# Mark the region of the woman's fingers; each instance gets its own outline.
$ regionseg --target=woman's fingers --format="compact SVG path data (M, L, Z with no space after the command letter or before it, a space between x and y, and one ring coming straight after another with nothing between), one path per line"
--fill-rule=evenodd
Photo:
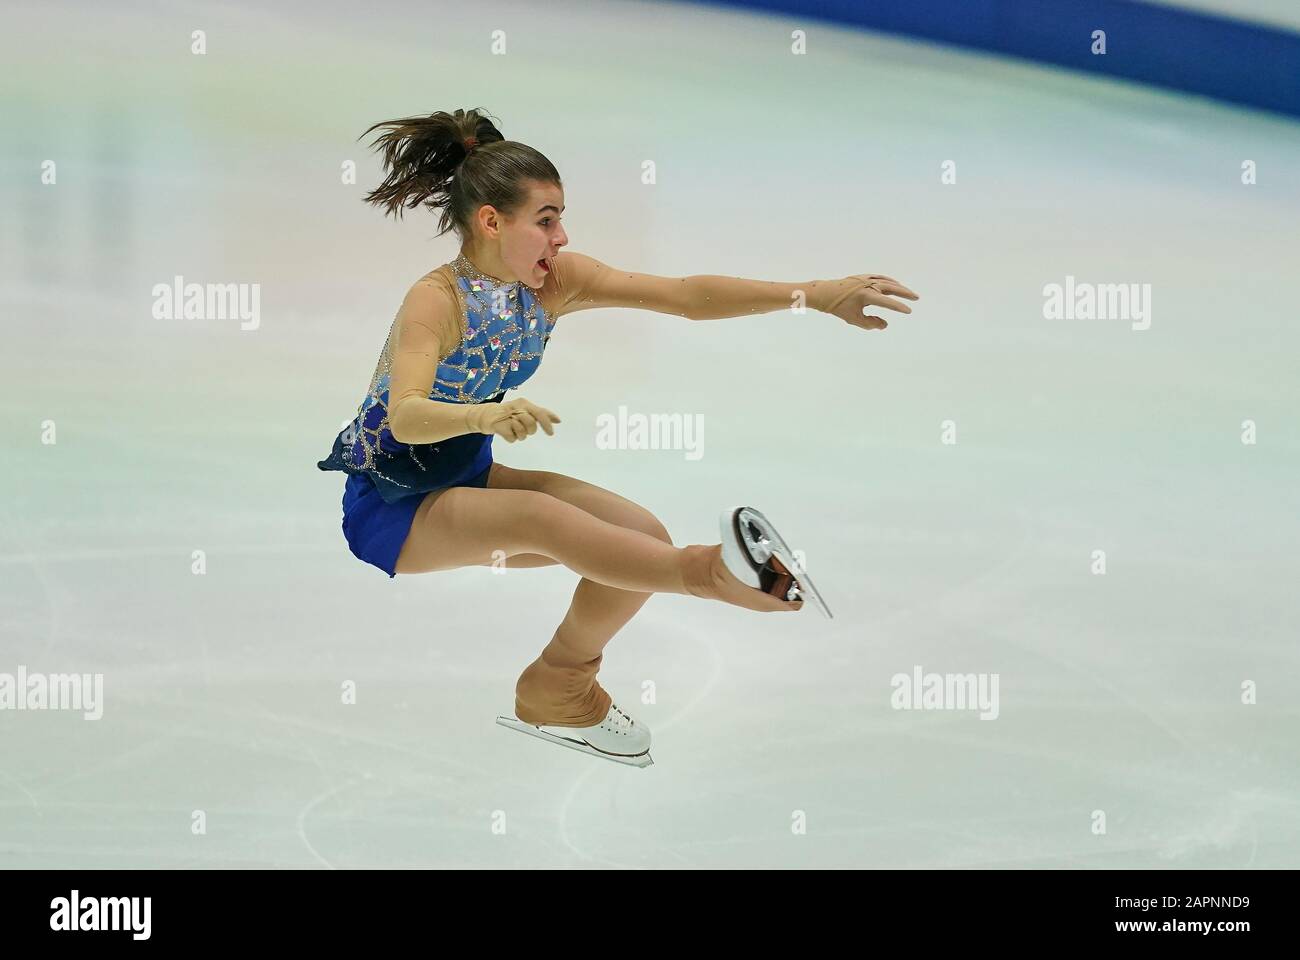
M879 306L899 312L909 314L912 312L910 307L901 301L892 299L888 296L877 292L873 289L864 290L866 304L875 306Z
M895 279L884 275L865 274L863 275L854 275L854 278L874 287L882 292L906 297L914 300L919 299L919 295Z
M561 422L560 418L554 412L525 400L521 398L502 410L503 416L495 426L497 434L512 443L535 434L539 426L549 435L554 435L553 424Z
M878 288L882 293L905 297L912 300L918 300L919 296L904 285L895 282L881 284Z
M516 420L522 427L526 436L530 436L537 431L537 421L535 417L525 409L517 409L512 414L512 419Z
M533 404L529 404L529 408L536 418L543 430L549 435L554 435L553 424L560 422L560 418L552 411L546 408Z

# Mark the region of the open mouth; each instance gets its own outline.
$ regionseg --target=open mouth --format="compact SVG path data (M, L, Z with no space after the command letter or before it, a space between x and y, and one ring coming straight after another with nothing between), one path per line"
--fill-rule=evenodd
M549 273L550 271L550 266L547 260L543 258L536 261L539 268L544 272Z

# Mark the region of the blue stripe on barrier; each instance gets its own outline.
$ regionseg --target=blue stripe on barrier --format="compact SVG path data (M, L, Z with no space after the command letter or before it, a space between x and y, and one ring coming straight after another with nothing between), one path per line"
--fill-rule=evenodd
M1120 0L709 0L712 4L805 16L1025 58L1207 96L1300 117L1300 33L1171 7ZM1093 30L1106 33L1106 54L1091 53Z

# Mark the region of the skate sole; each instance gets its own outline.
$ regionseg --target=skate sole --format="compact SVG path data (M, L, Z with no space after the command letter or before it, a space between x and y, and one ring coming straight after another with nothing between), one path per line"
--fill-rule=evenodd
M643 768L654 764L648 752L637 755L619 755L600 750L581 740L577 740L550 733L533 724L529 724L512 717L498 716L495 721L504 727L594 756L624 765Z
M797 563L792 549L767 518L759 511L751 507L741 506L732 509L730 520L734 536L739 539L751 564L764 586L765 592L771 593L770 585L791 578L800 597L792 598L782 595L781 599L809 598L827 619L833 619L833 615L809 576ZM752 523L760 531L761 538L767 540L766 555L756 557L751 547L751 539L745 535L744 525ZM777 562L771 563L774 556Z

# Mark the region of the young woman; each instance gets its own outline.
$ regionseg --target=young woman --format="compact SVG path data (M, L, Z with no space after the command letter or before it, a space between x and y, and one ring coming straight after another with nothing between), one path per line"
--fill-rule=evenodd
M460 255L416 281L402 303L357 416L338 436L322 470L344 470L343 532L354 555L393 576L504 562L508 568L563 564L582 576L567 614L541 655L523 671L516 685L515 726L567 746L641 766L649 764L650 731L618 707L595 679L605 646L655 591L720 600L755 611L798 611L807 595L829 615L782 538L753 507L724 510L721 544L675 547L663 524L644 508L598 486L553 472L514 469L492 460L492 438L518 443L540 430L552 436L558 415L522 397L503 399L536 371L557 319L578 309L637 307L701 321L777 311L799 301L865 330L886 328L883 318L863 315L868 306L911 313L899 297L915 300L917 295L888 276L862 275L803 283L779 283L715 276L667 278L616 270L580 253L560 252L569 241L560 219L565 206L560 174L540 152L504 138L486 113L460 110L375 124L388 176L365 200L398 215L421 204L440 213L439 236L453 229L461 240Z

